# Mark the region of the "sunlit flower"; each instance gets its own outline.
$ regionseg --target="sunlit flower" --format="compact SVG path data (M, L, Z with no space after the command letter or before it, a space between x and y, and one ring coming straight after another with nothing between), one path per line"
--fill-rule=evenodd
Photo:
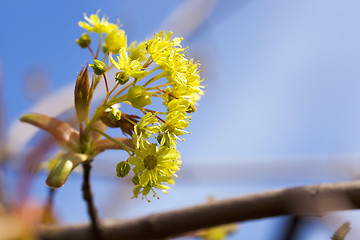
M127 46L127 37L124 30L120 29L116 29L114 30L109 32L106 36L104 40L106 45L107 50L112 53L117 54L119 53L120 48L126 48Z
M156 144L151 144L145 143L144 146L140 146L140 148L135 150L135 155L130 157L128 161L130 164L135 166L133 169L134 173L140 177L139 182L136 186L134 190L134 197L136 197L141 193L145 196L152 190L156 196L156 194L152 188L156 188L161 190L166 193L166 189L169 189L169 186L161 184L164 183L173 184L173 176L177 176L175 174L180 168L181 161L179 152L177 150L163 146L159 148Z
M116 30L118 29L118 25L111 23L108 22L108 18L102 17L100 21L100 17L99 19L98 15L100 11L99 9L96 14L91 14L88 18L84 12L84 17L87 22L81 21L78 22L79 26L84 28L85 29L90 32L103 33L108 33L114 30Z
M129 57L133 60L137 60L141 62L145 61L148 57L149 54L148 53L146 50L146 43L145 41L141 42L140 43L136 45L136 41L135 41L131 43L129 47Z
M129 58L128 54L125 48L121 47L119 52L119 56L117 56L117 58L118 62L116 62L114 58L111 57L111 61L116 68L124 72L128 75L135 78L139 78L143 77L148 74L148 72L143 70L142 68L142 64L137 60L131 60L131 58Z
M156 115L153 114L149 112L144 116L143 116L139 123L134 126L134 130L133 139L134 145L136 148L140 148L140 145L144 146L143 143L147 139L153 134L157 133L160 129Z

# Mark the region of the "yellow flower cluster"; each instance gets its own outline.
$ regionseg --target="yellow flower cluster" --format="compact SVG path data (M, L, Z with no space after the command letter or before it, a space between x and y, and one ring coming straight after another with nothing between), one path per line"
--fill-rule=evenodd
M185 48L181 46L182 38L176 37L172 39L172 32L165 33L164 31L155 34L151 39L137 43L133 42L128 46L126 33L119 28L118 24L109 23L107 18L98 19L98 11L96 15L85 16L86 22L79 22L80 26L91 32L100 33L100 42L102 34L106 34L103 45L104 61L108 55L113 66L106 66L103 61L106 71L114 66L118 71L115 75L116 87L112 90L107 90L109 95L107 105L110 106L116 103L124 102L139 110L144 114L139 123L126 118L126 114L118 120L121 126L127 121L133 128L124 132L132 132L134 149L127 162L121 162L118 168L118 176L122 177L128 174L128 163L134 166L133 171L136 176L132 179L135 185L134 198L141 194L146 199L149 192L157 189L164 191L170 187L164 184L173 184L176 173L180 168L180 154L176 149L178 140L184 141L178 137L185 134L191 118L190 114L196 110L196 103L204 93L202 88L199 68L200 64L192 59L185 58ZM152 99L157 97L162 99L165 110L157 110L153 109ZM117 126L116 119L112 119L112 126ZM116 91L117 86L123 86L120 90ZM95 63L99 65L100 61L96 59ZM109 96L114 93L113 97Z
M85 29L89 32L93 32L101 34L107 34L105 38L105 42L103 48L111 52L117 54L121 47L127 47L127 37L124 30L119 29L119 24L115 24L108 22L108 18L102 17L101 21L98 15L100 11L95 14L91 14L89 18L84 13L84 17L87 22L79 21L79 26Z

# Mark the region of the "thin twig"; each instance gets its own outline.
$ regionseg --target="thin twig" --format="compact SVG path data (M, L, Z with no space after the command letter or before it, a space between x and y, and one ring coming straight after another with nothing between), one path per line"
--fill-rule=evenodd
M333 240L345 240L345 238L351 229L350 224L349 222L346 222L340 226L334 234L332 238L330 239Z
M287 225L284 230L283 235L281 239L284 240L293 240L297 239L297 235L304 219L303 217L297 216L290 216L288 220L287 218Z
M124 240L131 239L155 239L181 235L188 232L211 227L223 224L292 214L305 216L322 214L329 211L356 209L360 209L360 181L352 181L348 182L333 183L275 190L209 203L153 215L136 219L124 221L103 221L103 232L104 240L120 239ZM81 240L85 239L86 233L89 229L89 225L69 225L67 226L43 226L40 235L40 239L44 240L77 239Z
M90 181L90 173L92 165L91 164L91 160L88 161L82 164L83 165L84 175L84 181L82 186L83 196L83 197L87 204L88 211L91 221L93 236L94 240L100 240L102 239L101 234L100 223L98 218L97 213L93 200L93 195L91 190Z

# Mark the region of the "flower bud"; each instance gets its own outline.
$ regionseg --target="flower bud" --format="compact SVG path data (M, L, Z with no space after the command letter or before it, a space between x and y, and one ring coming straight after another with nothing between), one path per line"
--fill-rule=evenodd
M115 122L120 120L121 118L121 111L118 109L114 108L110 110L107 116L110 121Z
M124 47L125 49L127 45L127 38L125 34L125 31L120 29L118 29L108 33L105 38L104 41L107 47L108 51L118 55L120 48Z
M115 75L115 77L116 81L117 81L122 85L126 84L129 80L129 75L124 72L117 72Z
M136 175L132 178L132 182L136 185L138 185L140 182L140 177L138 174Z
M128 91L128 99L131 103L133 107L138 108L142 108L147 105L151 104L151 93L148 93L145 87L138 85L134 86L132 86Z
M79 39L76 39L76 43L78 43L81 48L85 48L89 46L91 42L91 38L90 37L87 33L83 33Z
M90 87L89 83L88 70L88 66L86 66L85 71L81 70L80 74L78 76L75 87L74 94L75 107L77 116L79 122L81 122L85 121L88 115L89 110L90 106L90 102L93 96L94 84L92 83Z
M96 59L94 60L94 64L90 64L90 65L93 69L94 73L97 75L101 75L105 73L107 69L106 64L101 61L100 61Z
M190 104L187 110L185 111L188 113L192 113L196 111L197 109L194 104L190 103Z
M118 178L119 177L124 178L129 172L131 168L130 164L125 161L121 161L121 162L117 164L116 169Z

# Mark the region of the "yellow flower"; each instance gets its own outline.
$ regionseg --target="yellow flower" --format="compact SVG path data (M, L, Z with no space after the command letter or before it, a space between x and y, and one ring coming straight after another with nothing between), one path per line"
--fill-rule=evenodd
M148 112L147 114L143 116L141 120L134 127L134 129L133 140L135 148L140 148L141 145L144 146L144 141L147 141L148 138L154 134L159 132L160 130L159 123L157 119L155 114Z
M109 51L115 54L119 53L121 47L122 48L126 48L127 46L127 37L124 30L120 29L115 29L107 34L104 40L108 51Z
M148 53L146 50L146 43L145 41L141 42L137 45L136 46L136 41L134 41L130 44L129 49L129 53L130 53L129 57L134 60L139 60L137 61L144 62L148 57Z
M163 31L154 35L154 37L147 42L147 49L153 59L153 61L163 69L164 75L172 85L171 92L167 92L172 94L164 97L164 106L171 100L172 100L171 95L180 98L186 98L194 105L203 93L201 83L199 72L199 63L194 63L193 59L188 60L183 53L185 49L180 45L182 38L175 38L170 40L172 33L170 32L165 35Z
M179 152L177 150L163 146L158 148L156 144L149 144L145 142L144 146L140 146L140 148L135 150L135 155L130 157L128 161L130 164L135 166L133 170L135 174L139 176L139 181L136 185L134 191L134 197L137 197L141 192L145 198L151 189L154 193L156 195L153 188L161 189L165 194L167 189L171 187L161 184L164 183L173 184L173 176L177 177L176 173L180 168L181 161Z
M91 14L88 18L84 12L84 17L87 22L79 21L79 26L84 28L85 29L90 32L103 33L108 33L114 30L116 30L118 29L118 25L111 23L108 22L108 18L102 17L101 21L98 16L98 15L100 11L99 9L96 14Z
M118 63L111 56L111 61L117 69L122 71L126 73L128 75L135 78L139 78L144 77L147 73L148 75L148 71L146 71L142 70L142 64L137 60L131 60L131 58L129 58L128 54L125 48L121 47L119 52L119 56L117 56Z

